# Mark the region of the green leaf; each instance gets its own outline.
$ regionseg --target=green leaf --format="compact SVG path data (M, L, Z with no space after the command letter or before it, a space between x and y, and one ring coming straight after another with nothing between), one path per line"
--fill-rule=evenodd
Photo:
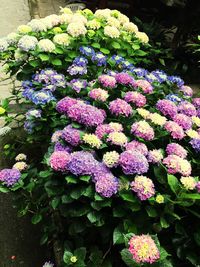
M63 257L63 259L64 263L68 264L72 264L70 260L73 255L70 251L65 251Z
M63 52L64 54L63 49L56 47L55 52L58 54L63 54Z
M94 223L98 220L97 219L95 212L90 212L87 216L88 220L92 223Z
M95 48L100 49L100 44L98 43L92 43L91 46Z
M128 191L124 191L123 193L121 190L120 194L121 198L126 201L128 202L132 202L133 203L137 202L137 200L135 196L134 196L132 192Z
M132 48L135 50L136 50L140 49L140 45L138 44L132 44Z
M177 195L179 191L180 187L178 179L173 175L167 175L167 177L168 183L172 191Z
M36 66L37 68L40 64L40 61L38 60L30 60L29 62L29 66L30 65L35 68Z
M110 54L110 51L109 50L105 48L101 48L100 51L105 54Z
M78 260L84 261L86 256L86 248L84 247L80 247L82 248L79 248L74 251L74 255L78 258Z
M123 249L121 252L122 259L126 264L128 267L139 267L140 265L135 262L134 261L132 255L129 251L128 249Z
M49 60L49 56L46 54L39 54L38 57L43 61L48 61Z
M78 180L77 181L77 177L70 175L71 176L66 176L65 179L66 180L68 184L77 184Z
M180 196L180 198L188 199L199 200L200 198L200 194L192 193L188 194L186 193L182 193Z
M40 171L39 173L39 177L45 178L51 176L52 174L53 173L49 170L45 170L47 171Z
M32 224L38 224L42 219L42 215L40 214L35 214L32 218L31 220Z
M116 43L115 41L111 43L112 47L116 49L120 49L121 47L121 46L117 41Z
M85 188L78 187L73 190L72 191L70 194L70 195L72 198L77 200L78 199L82 196L85 190Z
M89 182L91 178L90 176L80 176L80 178L79 179L85 182Z
M167 174L165 169L164 166L160 165L156 166L158 165L154 166L154 174L157 179L159 183L164 184L166 183L167 178Z
M51 204L52 208L55 210L58 206L60 202L60 198L58 197L56 197L52 199Z
M3 193L8 193L10 190L9 189L2 186L0 186L0 192Z
M54 65L57 66L62 66L62 61L59 59L54 59L50 62Z
M73 199L68 195L63 195L61 199L63 204L67 204L73 202Z
M147 206L146 209L147 213L149 217L157 217L158 214L157 213L156 209L151 206Z
M135 50L135 55L140 56L142 57L147 55L147 52L146 52L142 50L137 50L136 52Z
M120 244L124 243L124 237L122 233L122 229L121 227L117 227L114 229L113 236L113 244Z
M169 224L164 217L160 217L160 224L162 228L168 228L169 226Z
M164 67L165 65L165 63L164 59L160 58L159 57L159 61Z

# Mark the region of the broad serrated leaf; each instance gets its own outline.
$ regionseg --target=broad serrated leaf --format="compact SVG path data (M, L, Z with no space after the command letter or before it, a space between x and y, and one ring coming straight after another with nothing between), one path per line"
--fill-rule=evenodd
M173 175L169 175L168 173L167 177L168 183L172 191L177 195L180 189L180 185L178 179Z

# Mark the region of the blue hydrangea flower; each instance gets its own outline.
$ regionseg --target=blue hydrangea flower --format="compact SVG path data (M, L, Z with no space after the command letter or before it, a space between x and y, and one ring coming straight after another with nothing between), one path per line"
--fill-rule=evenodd
M79 49L81 53L81 54L91 57L95 54L95 52L93 48L88 46L81 46Z
M163 71L161 70L154 70L156 71L152 71L151 74L155 75L158 79L160 83L165 82L168 78L167 74Z
M168 76L168 80L173 83L177 84L178 87L182 87L180 86L184 85L184 82L180 77L176 76Z
M116 64L120 64L123 60L124 62L124 58L118 55L114 55L111 57L111 61L112 60L116 62Z
M132 72L138 76L139 77L145 77L145 76L148 72L148 71L142 68L134 68L133 67Z
M44 105L54 100L55 100L55 98L51 92L49 91L43 90L39 90L41 91L34 92L29 100L31 100L34 104L39 105Z
M32 87L33 85L33 84L30 80L26 80L22 82L22 85L23 89L28 89Z
M91 57L93 58L91 58L93 62L97 62L97 66L105 66L107 62L105 61L107 61L107 57L102 53L100 52L98 52Z
M82 75L87 74L87 70L86 66L78 66L73 64L73 66L72 64L69 68L68 66L67 72L71 75L73 76L74 75L78 75L76 74Z
M29 120L33 118L41 118L41 115L42 111L41 110L32 108L33 109L29 109L26 113L26 119Z
M164 98L171 101L177 103L181 102L183 100L176 94L169 94Z
M36 125L36 123L32 121L28 120L24 122L24 127L25 131L27 131L30 135L32 133L34 128Z
M132 63L131 64L128 60L124 60L120 62L120 66L121 64L122 68L127 69L132 69L130 68L134 67Z
M88 64L88 60L86 58L79 56L81 57L77 57L73 60L73 64L75 65L84 67L85 66Z

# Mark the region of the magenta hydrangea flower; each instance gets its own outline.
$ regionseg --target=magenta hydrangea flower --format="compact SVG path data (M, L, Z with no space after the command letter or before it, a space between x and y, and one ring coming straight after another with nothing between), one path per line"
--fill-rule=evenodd
M101 196L106 197L108 198L112 196L118 192L119 184L119 183L118 179L111 174L105 174L103 173L101 177L99 177L95 184L95 188L96 192L100 194Z
M119 164L122 168L123 172L126 174L142 174L147 172L149 168L149 165L147 160L145 156L139 152L137 151L123 151L125 152L121 153L119 160Z
M70 160L68 163L68 170L72 173L77 176L82 175L92 175L96 172L95 171L97 167L98 169L99 163L94 157L91 153L83 151L79 151L71 154Z
M125 101L121 99L117 98L117 99L110 102L109 108L112 114L114 114L118 116L121 115L123 115L127 117L131 115L132 113L132 107Z
M70 107L78 103L78 100L74 99L75 98L66 97L62 99L57 103L56 108L56 110L60 113L67 114L68 111Z
M180 88L180 91L182 91L184 95L189 96L191 97L193 94L193 89L191 87L184 85L183 84Z
M146 103L146 97L140 93L138 92L134 92L130 91L126 93L124 97L125 101L129 103L132 103L136 105L136 107L143 107Z
M70 154L68 152L64 151L56 151L54 152L53 152L51 156L49 161L51 168L55 170L56 171L66 172L68 170L67 167L68 163L70 160Z
M146 200L154 195L155 193L154 185L151 179L150 179L145 176L136 176L134 181L132 181L130 185L131 185L131 190L135 192L140 200L142 201Z
M144 80L135 80L135 87L137 87L141 88L144 93L149 94L153 92L153 88L152 86L148 81Z
M187 150L186 150L180 145L176 143L171 143L167 145L166 150L167 154L170 155L176 155L184 159L185 158L187 157Z
M94 88L96 89L92 89L89 93L89 97L90 97L95 100L99 100L100 101L105 102L109 96L108 92L107 91L100 88Z
M0 181L4 183L5 183L5 185L9 187L12 186L18 182L21 176L21 174L19 170L17 169L4 169L0 171Z
M113 88L116 86L116 81L115 77L108 75L104 74L100 76L99 76L98 80L104 87Z
M117 73L115 76L115 78L117 82L118 83L124 85L133 85L135 81L134 81L133 77L129 75L129 74L125 72L120 72L122 73Z
M145 144L135 140L132 141L128 143L127 144L125 147L127 151L138 151L142 154L146 156L148 153L148 149L146 145Z
M64 140L68 143L73 146L78 146L81 142L81 131L72 127L72 125L68 125L68 126L64 128L62 132L62 136L61 136L63 140Z
M151 264L157 261L160 257L160 253L153 239L148 235L135 235L130 239L129 244L129 252L132 254L134 261L138 263L139 264L145 263L149 263Z
M195 106L191 103L187 101L185 101L181 102L178 106L178 112L179 112L188 116L196 116L197 114L197 112Z
M85 125L88 126L97 126L102 124L106 116L106 115L104 111L93 106L88 104L82 103L76 103L78 104L73 105L69 108L68 109L67 113L68 117L75 121Z
M191 117L178 113L180 114L176 114L173 119L173 121L174 121L185 130L187 130L191 128L192 126L192 121Z
M182 127L177 124L176 122L172 121L167 121L165 125L164 126L164 127L167 131L171 133L171 135L174 139L178 139L180 140L184 138L185 136L184 132Z
M145 139L143 140L147 140L149 141L154 139L154 131L153 129L146 121L142 120L143 121L136 122L132 124L131 129L131 133L138 137Z
M156 105L156 107L163 115L168 116L171 118L173 118L177 113L177 107L173 102L169 100L163 99L164 100L159 100Z

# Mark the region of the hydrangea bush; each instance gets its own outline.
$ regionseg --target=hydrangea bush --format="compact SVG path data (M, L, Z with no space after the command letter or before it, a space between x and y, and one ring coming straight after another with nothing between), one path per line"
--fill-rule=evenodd
M139 32L137 26L131 23L127 17L117 11L107 10L97 10L94 15L89 9L73 14L67 9L63 9L63 15L53 15L40 20L33 20L29 23L18 27L17 33L13 33L0 41L1 58L6 62L9 75L17 74L17 78L23 80L21 86L14 91L12 97L2 102L0 113L5 119L5 127L0 131L12 131L13 121L17 121L28 132L23 142L5 146L5 152L10 155L16 154L12 168L0 170L1 192L17 191L19 212L22 216L31 210L33 224L41 222L44 231L40 244L48 243L51 247L56 239L63 257L60 266L100 266L104 267L115 266L196 266L200 265L199 248L200 244L199 215L200 183L198 175L199 170L200 134L200 98L193 96L193 90L178 76L169 76L161 70L149 71L136 65L150 48L146 34ZM21 112L14 117L9 114L9 103L14 99L20 104ZM53 265L47 262L45 266Z

